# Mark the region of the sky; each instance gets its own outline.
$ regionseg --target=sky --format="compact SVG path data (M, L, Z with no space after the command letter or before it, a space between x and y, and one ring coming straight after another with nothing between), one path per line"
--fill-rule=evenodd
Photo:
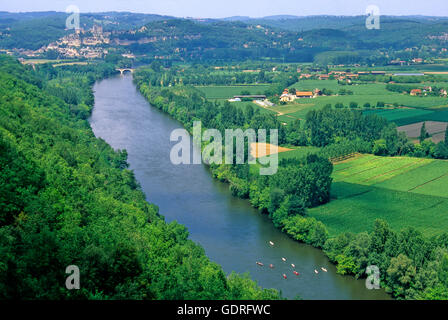
M375 5L379 7L381 15L416 15L439 16L448 16L448 0L442 0L319 0L208 0L68 0L17 0L13 1L1 0L0 11L22 12L37 11L64 11L70 5L75 5L83 12L125 11L166 15L181 17L210 18L220 18L234 16L242 16L259 17L284 14L301 16L314 15L364 15L368 5Z

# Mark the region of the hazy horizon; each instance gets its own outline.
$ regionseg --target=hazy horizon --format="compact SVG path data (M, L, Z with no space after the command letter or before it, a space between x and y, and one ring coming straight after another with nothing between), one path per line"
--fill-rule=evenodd
M276 17L285 16L301 18L312 17L324 16L333 17L349 17L366 16L366 14L355 14L351 15L347 14L317 14L303 15L281 14L277 14L261 16L235 15L231 16L215 17L199 16L201 17L189 16L180 16L165 14L150 12L142 12L126 10L108 10L106 11L91 11L81 12L81 14L93 14L116 13L120 13L143 14L150 15L169 16L174 18L207 19L218 19L237 18L241 18L260 19L270 17ZM448 18L448 14L446 15L425 15L413 14L403 15L389 14L384 14L381 16L398 17L409 17ZM52 13L50 12L59 13L65 13L64 11L48 10L22 11L10 11L0 10L2 12L17 14L36 13Z
M204 5L203 0L167 0L159 2L149 2L142 0L129 0L124 2L117 0L104 0L94 1L81 0L75 1L57 0L53 1L47 0L38 1L25 0L5 3L0 5L0 11L15 13L55 11L62 12L70 5L76 5L82 13L123 12L163 15L176 17L207 18L224 18L240 16L244 17L259 18L268 16L287 15L302 17L323 15L334 16L354 16L365 15L367 6L374 5L379 7L381 15L396 16L421 16L448 17L448 7L445 0L428 0L424 2L411 3L400 0L379 0L375 1L357 0L316 0L312 2L299 1L295 3L285 0L278 0L274 2L266 0L257 1L253 0L242 1L238 0L216 1L209 1Z

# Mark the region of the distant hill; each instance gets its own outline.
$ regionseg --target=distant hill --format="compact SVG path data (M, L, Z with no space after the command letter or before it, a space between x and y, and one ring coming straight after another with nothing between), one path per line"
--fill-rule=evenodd
M171 19L173 20L155 21L147 24L144 29L135 30L118 35L114 41L118 44L126 44L131 51L138 54L153 54L166 57L174 57L187 60L233 60L258 59L266 57L291 59L294 55L294 60L309 61L313 55L309 53L315 49L297 47L291 49L290 43L297 43L297 36L292 32L248 25L240 21L203 20Z
M430 39L430 35L439 35L448 30L448 19L437 19L421 17L416 18L406 17L381 17L381 30L370 30L365 27L365 16L349 17L317 16L280 20L256 19L241 21L243 17L232 17L230 21L207 19L177 19L156 21L148 23L145 31L136 30L120 35L122 43L128 43L130 50L138 54L150 53L165 57L175 57L188 60L233 60L271 58L286 61L307 62L314 61L319 54L319 61L330 63L337 60L339 64L357 62L384 63L388 60L379 50L404 50L408 48L434 44L443 45L443 40ZM277 26L289 21L291 25L298 22L304 30L297 31L287 30ZM322 56L326 52L337 52L337 55L331 54Z
M336 61L341 64L356 61L374 63L384 63L389 59L384 53L390 50L403 51L408 48L420 48L425 45L448 46L443 37L437 38L448 31L448 18L416 16L403 17L381 16L381 30L368 30L365 26L365 16L316 16L298 17L287 15L279 15L261 18L242 17L238 16L221 19L183 19L166 16L125 12L81 13L81 27L90 29L94 24L101 25L105 31L121 31L112 37L112 45L121 46L139 55L169 59L208 61L259 59L268 58L288 62L307 62L318 61L331 63ZM0 12L0 48L17 48L36 49L51 42L72 31L65 31L66 13L54 12L20 13Z
M282 15L276 15L259 18L239 17L232 17L232 21L242 21L246 23L256 25L260 24L272 27L279 28L290 31L299 32L322 28L341 29L345 29L352 26L365 26L366 15L354 16L332 16L328 15L306 16ZM381 19L390 20L401 21L405 20L426 23L438 23L448 21L448 17L413 16L381 16Z
M48 45L49 43L58 39L73 30L67 31L65 25L68 14L64 12L50 12L38 12L18 13L0 12L0 48L5 48L9 49L14 48L37 49L44 45ZM145 14L125 12L106 12L104 13L81 13L80 19L81 27L86 29L91 28L94 24L98 25L102 25L105 31L118 30L129 30L146 24L153 21L159 21L165 19L171 19L173 17L150 14Z
M251 17L245 16L231 16L233 17L228 17L220 19L212 19L210 20L214 20L231 21L248 21L252 19Z

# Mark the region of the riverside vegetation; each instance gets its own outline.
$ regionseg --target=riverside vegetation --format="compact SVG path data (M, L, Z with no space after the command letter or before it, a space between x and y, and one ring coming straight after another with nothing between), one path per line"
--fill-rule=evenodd
M233 274L226 278L221 269L206 258L202 249L187 239L188 233L182 225L164 223L155 206L148 204L127 165L125 151L115 152L101 139L95 139L87 122L93 103L91 88L94 81L115 73L114 67L130 67L134 63L151 63L151 67L138 70L135 81L143 95L155 106L172 115L190 129L193 121L198 120L212 128L258 128L279 130L280 143L295 150L282 153L279 173L272 177L259 177L257 166L211 166L213 176L228 182L233 193L250 201L293 238L323 249L341 273L363 277L366 265L375 264L380 267L382 285L398 299L448 299L448 238L444 232L448 223L441 211L446 208L445 179L445 162L428 158L448 159L448 139L434 144L423 128L418 143L412 143L387 120L403 125L426 121L448 121L446 97L441 97L439 89L448 89L446 73L446 17L382 17L381 30L366 30L364 17L335 17L327 16L253 19L241 17L233 21L206 19L200 21L153 15L113 12L83 15L83 28L100 25L111 34L111 42L98 45L107 56L93 60L82 57L62 61L65 46L37 52L72 32L65 27L66 13L16 13L0 12L0 46L23 58L37 55L48 62L31 69L2 56L0 62L0 298L44 298L227 299L278 298L278 293L259 289L248 277ZM235 94L265 94L277 104L284 88L305 90L322 89L322 96L275 107L263 107L244 101L229 104L224 101ZM411 77L369 74L349 83L332 80L298 80L298 73L327 73L331 70L350 72L383 70L387 72L418 72L426 75ZM63 285L67 264L80 265L83 288L75 293L67 293ZM329 160L356 152L365 154L333 166ZM428 96L412 97L409 90L433 87ZM429 77L427 71L441 74ZM373 222L372 216L385 219ZM29 56L23 49L33 50ZM38 63L33 59L24 62Z
M381 285L397 299L448 299L448 234L440 233L429 238L414 228L392 229L384 220L376 220L370 232L344 232L337 235L330 235L325 225L308 214L308 208L318 207L330 201L333 166L328 159L355 152L372 153L388 156L408 154L413 148L407 138L397 132L395 125L376 115L364 115L358 111L327 107L309 112L304 121L296 121L287 126L282 125L273 114L263 113L249 105L244 109L225 102L210 102L201 91L193 87L181 84L171 85L163 80L176 74L175 68L161 69L156 63L155 67L139 69L134 75L134 80L140 91L152 105L168 113L181 122L189 132L195 120L201 120L204 128L214 128L222 131L227 128L279 129L279 144L310 146L315 151L291 158L281 157L278 174L271 176L259 176L256 165L210 165L212 176L229 183L233 194L243 198L248 198L252 205L270 217L275 225L297 240L323 249L331 261L337 265L338 272L363 278L367 265L376 265L381 269ZM284 83L275 83L270 87L282 90L288 82L287 78Z
M146 202L145 197L127 164L125 151L116 152L102 140L95 137L86 119L93 106L92 86L95 80L116 73L113 65L103 63L89 66L39 67L35 71L6 56L0 56L0 295L1 299L258 299L278 299L278 291L261 289L246 275L231 274L227 277L219 266L206 257L203 248L188 239L188 231L178 223L165 223L156 206ZM81 290L68 291L65 287L66 266L76 264L81 272Z

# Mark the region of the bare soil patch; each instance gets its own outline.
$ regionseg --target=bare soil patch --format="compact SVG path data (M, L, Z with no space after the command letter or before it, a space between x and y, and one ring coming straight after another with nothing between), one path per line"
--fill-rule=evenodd
M429 134L432 135L433 140L439 142L443 140L444 138L445 131L448 125L448 123L446 122L430 121L426 121L426 129ZM421 129L423 122L419 122L412 124L398 127L398 131L405 132L409 138L419 138Z
M264 143L252 143L250 147L251 149L250 153L254 158L258 158L277 153L289 151L294 150L292 149L277 146L272 144Z

